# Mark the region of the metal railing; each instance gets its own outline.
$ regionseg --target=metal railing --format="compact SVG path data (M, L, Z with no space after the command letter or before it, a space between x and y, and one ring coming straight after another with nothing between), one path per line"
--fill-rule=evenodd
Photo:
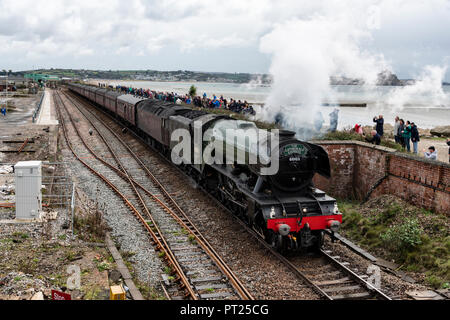
M44 91L41 96L41 97L40 101L36 104L36 107L34 113L33 112L32 122L35 123L36 121L42 106L43 101L45 96L45 91Z

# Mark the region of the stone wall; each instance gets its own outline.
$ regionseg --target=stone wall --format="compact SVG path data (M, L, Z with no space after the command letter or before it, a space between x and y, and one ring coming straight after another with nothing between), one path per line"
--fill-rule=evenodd
M328 180L318 176L315 177L316 186L335 197L361 200L386 194L393 194L413 204L435 212L450 214L450 164L428 160L411 155L401 154L392 149L370 145L365 143L350 141L325 141L315 142L322 146L329 153L332 172L332 178Z

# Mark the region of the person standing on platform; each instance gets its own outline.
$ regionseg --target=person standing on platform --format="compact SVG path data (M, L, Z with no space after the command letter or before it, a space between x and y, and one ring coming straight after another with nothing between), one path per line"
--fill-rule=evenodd
M377 123L376 128L376 130L379 136L382 137L383 137L384 133L384 120L383 115L378 116L380 117L376 117L372 120L376 123Z
M450 138L447 139L447 144L449 147L449 163L450 161Z
M400 126L401 121L400 123L400 119L398 116L395 118L394 135L395 141L398 145L400 143L399 132L398 134Z
M330 132L336 132L338 127L339 114L339 110L338 109L334 109L334 111L329 115L330 117Z
M418 144L420 141L420 135L417 127L414 122L413 124L412 122L411 131L411 140L413 144L413 149L415 154L418 155Z
M403 133L404 144L407 150L407 152L411 152L411 126L410 121L407 121L407 122L404 128Z
M317 132L320 132L322 128L325 121L323 116L321 112L319 111L318 110L314 119L314 125Z

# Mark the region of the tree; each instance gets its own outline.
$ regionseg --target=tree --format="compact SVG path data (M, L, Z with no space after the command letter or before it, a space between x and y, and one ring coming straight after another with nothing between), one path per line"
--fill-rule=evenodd
M193 97L197 96L197 88L193 85L192 85L189 91L189 95L193 98Z

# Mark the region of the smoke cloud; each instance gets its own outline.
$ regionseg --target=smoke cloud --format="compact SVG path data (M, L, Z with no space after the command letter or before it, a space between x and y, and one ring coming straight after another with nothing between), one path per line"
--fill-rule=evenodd
M450 98L444 91L442 86L448 66L426 66L414 85L397 88L390 95L387 100L387 105L397 111L403 110L408 104L421 105L427 108L436 107L447 107L450 100Z
M382 54L375 54L361 49L361 42L371 40L371 29L379 25L374 21L378 14L376 7L369 5L352 9L337 6L333 8L328 7L323 13L303 19L294 19L278 25L268 34L263 37L260 43L260 50L264 53L271 55L272 61L270 72L274 79L273 87L261 116L263 120L272 121L278 118L286 128L297 131L301 138L309 138L303 129L311 127L322 103L337 103L330 84L330 77L335 76L362 79L369 85L375 84L379 73L390 68Z

